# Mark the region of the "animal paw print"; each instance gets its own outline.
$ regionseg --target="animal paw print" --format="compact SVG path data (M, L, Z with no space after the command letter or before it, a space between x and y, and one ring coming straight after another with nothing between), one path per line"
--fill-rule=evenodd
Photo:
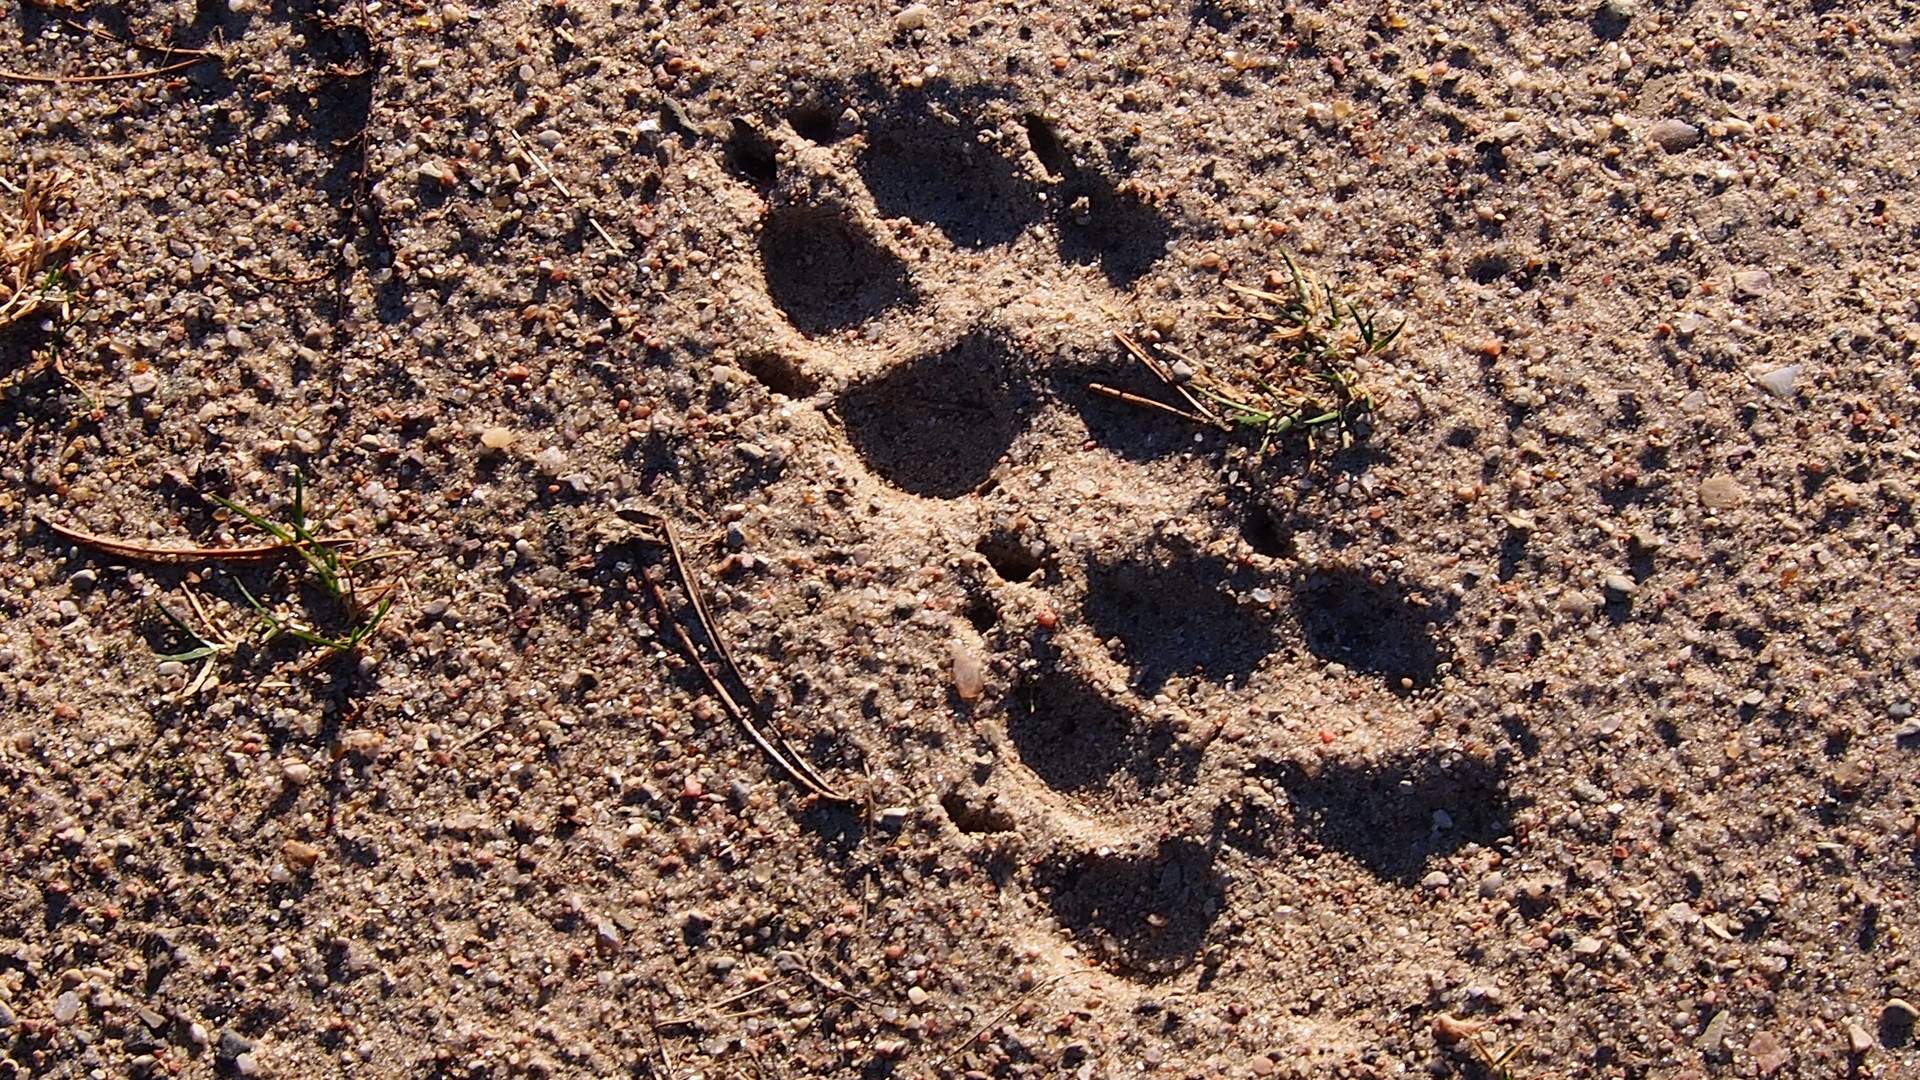
M1128 176L1123 151L1066 132L1007 88L943 86L892 94L866 85L821 89L784 112L735 121L727 162L765 200L758 236L765 338L741 351L741 364L778 392L815 401L834 418L832 459L861 475L868 526L919 565L951 565L971 598L955 622L956 650L988 661L989 686L951 700L960 722L947 738L940 805L959 840L987 851L1017 836L1020 880L1036 902L1113 972L1142 981L1165 979L1219 953L1208 945L1232 934L1233 884L1286 844L1309 843L1347 852L1383 878L1416 881L1429 856L1496 829L1505 815L1501 778L1490 765L1385 751L1345 760L1307 752L1333 723L1398 705L1399 725L1381 724L1381 744L1418 742L1405 695L1435 681L1443 656L1444 609L1379 576L1299 568L1287 553L1296 523L1279 507L1249 502L1236 531L1196 495L1192 433L1085 390L1090 381L1125 382L1129 363L1110 340L1111 317L1155 274L1175 221Z

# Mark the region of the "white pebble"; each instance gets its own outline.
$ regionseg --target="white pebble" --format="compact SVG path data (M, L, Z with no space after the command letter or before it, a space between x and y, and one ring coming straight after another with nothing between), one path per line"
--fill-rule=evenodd
M1802 365L1792 364L1772 369L1758 376L1756 380L1762 388L1777 398L1790 399L1793 394L1795 381L1802 370Z
M903 33L923 29L929 23L932 13L928 6L922 3L914 3L901 10L894 18L895 29Z

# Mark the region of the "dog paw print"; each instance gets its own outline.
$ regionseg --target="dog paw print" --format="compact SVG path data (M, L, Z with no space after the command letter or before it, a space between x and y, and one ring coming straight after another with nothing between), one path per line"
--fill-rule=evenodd
M1290 532L1301 524L1262 504L1220 507L1196 476L1192 431L1086 391L1089 381L1124 382L1109 316L1154 283L1175 219L1129 173L1124 151L1066 130L1005 87L939 87L895 93L856 83L814 91L782 110L734 122L727 165L762 200L757 239L764 339L739 348L740 365L780 394L808 399L830 417L828 457L862 475L864 524L910 563L951 566L967 598L953 623L963 649L988 671L952 698L962 726L928 741L945 749L939 805L955 834L985 844L1016 835L1024 853L1013 874L1037 905L1113 972L1145 982L1166 979L1212 955L1239 876L1286 844L1319 843L1397 881L1434 855L1497 826L1505 813L1500 777L1467 761L1433 766L1412 750L1331 761L1290 753L1340 717L1383 708L1434 682L1443 660L1443 608L1377 572L1301 568L1291 557ZM1253 797L1249 778L1279 794Z

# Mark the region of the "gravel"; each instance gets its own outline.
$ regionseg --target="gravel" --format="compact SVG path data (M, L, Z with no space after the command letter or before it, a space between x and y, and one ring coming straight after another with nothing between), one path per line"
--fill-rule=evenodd
M1 1051L21 1074L463 1076L1465 1076L1513 1046L1515 1076L1920 1074L1906 1001L1915 874L1916 408L1915 94L1900 7L1503 10L1453 2L1366 14L1255 2L710 6L510 1L491 6L156 5L111 20L24 4L0 29L9 72L112 77L220 52L220 59L141 78L7 85L0 179L66 175L93 254L69 317L0 329L0 499ZM1233 285L1287 291L1286 259L1406 330L1359 374L1378 404L1355 443L1217 430L1098 390L1179 402L1112 334L1166 352L1176 380L1275 357L1271 328L1221 316ZM654 595L678 612L699 655L717 657L659 552L615 511L633 503L665 514L744 683L724 690L853 801L811 798L733 721ZM184 564L138 550L265 543L222 499L288 523L298 500L319 536L351 538L358 597L329 593L325 557ZM89 546L44 521L120 540Z

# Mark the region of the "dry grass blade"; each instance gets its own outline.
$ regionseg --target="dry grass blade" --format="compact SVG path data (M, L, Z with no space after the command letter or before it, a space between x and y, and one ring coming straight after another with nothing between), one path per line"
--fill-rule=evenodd
M91 234L90 225L73 223L56 226L52 221L52 210L67 197L67 180L30 175L21 191L17 215L0 212L0 328L26 318L45 307L57 307L64 315L73 295L69 283L74 265Z

